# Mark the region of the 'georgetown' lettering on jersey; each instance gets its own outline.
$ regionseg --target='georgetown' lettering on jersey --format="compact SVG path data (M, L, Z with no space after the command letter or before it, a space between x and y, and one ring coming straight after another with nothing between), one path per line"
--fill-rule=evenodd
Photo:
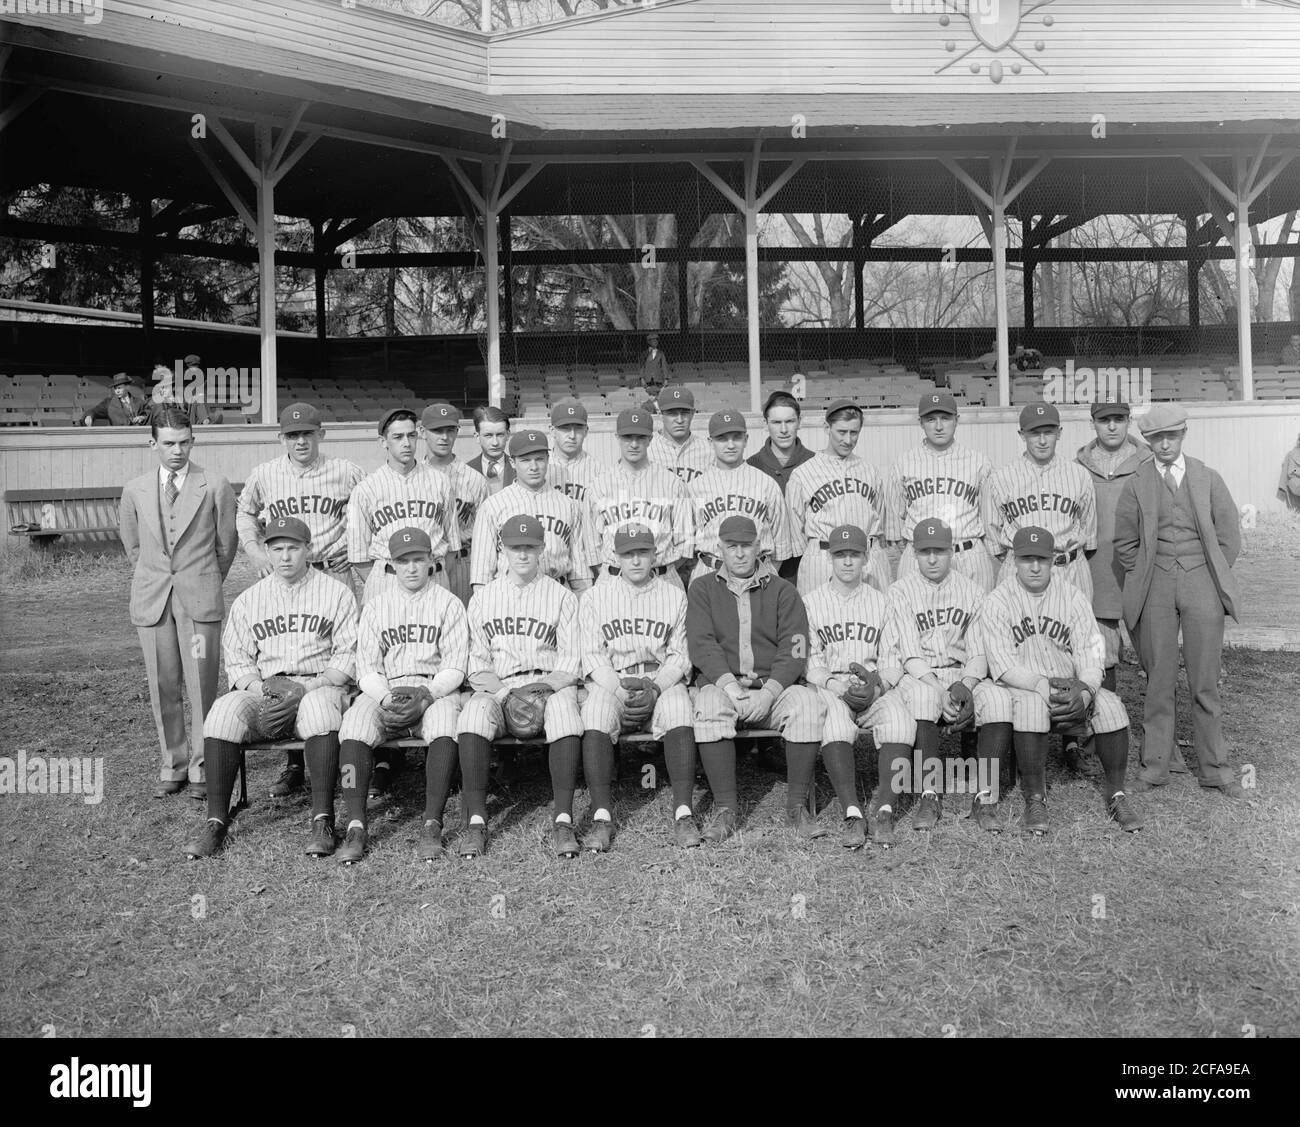
M348 460L321 456L309 467L300 468L286 455L253 467L238 499L237 524L240 541L246 547L259 542L266 523L285 516L294 516L303 520L311 533L309 560L319 563L345 546L346 520L350 495L364 475L360 468Z
M467 614L470 625L470 651L469 674L491 672L503 680L516 674L533 671L569 673L576 681L580 673L576 623L577 597L549 577L540 574L530 582L521 586L511 576L491 581L471 597Z
M998 554L1008 549L1018 528L1037 525L1051 532L1058 547L1072 539L1088 550L1096 548L1096 523L1095 490L1091 475L1085 467L1058 455L1042 468L1027 454L993 472L989 477L983 503L985 525L994 541L993 548Z
M954 442L942 453L923 440L919 446L905 452L890 470L886 484L886 538L892 541L911 540L916 522L932 518L940 519L952 529L954 540L958 542L982 537L985 533L981 509L981 494L992 469L988 457Z
M578 611L579 633L585 671L588 675L599 666L612 667L617 674L628 670L631 675L642 675L646 662L658 666L655 676L662 684L684 679L690 671L685 625L687 598L681 589L656 577L640 588L623 580L599 584L581 598Z
M878 470L854 454L844 459L822 452L800 465L791 473L785 494L794 528L807 540L827 540L832 529L841 524L852 524L862 528L872 538L882 534L882 489Z
M396 584L366 603L361 612L357 659L358 681L375 672L391 680L416 674L430 678L449 668L466 672L468 661L468 629L464 608L458 599L438 584L430 582L422 590L413 593Z
M449 476L418 462L407 475L401 475L386 464L364 478L354 490L348 516L348 559L354 564L389 560L388 541L396 527L407 526L418 528L430 536L433 558L442 560L449 551L459 550L460 542Z
M1105 647L1087 596L1065 578L1054 573L1045 591L1037 595L1028 591L1014 576L1002 582L986 599L980 618L980 629L991 676L1015 687L1030 689L1040 677L1079 677L1095 691L1100 684Z
M782 561L798 554L790 514L779 486L771 477L746 462L732 468L715 466L691 482L688 489L695 506L697 531L696 550L716 554L718 550L718 530L729 515L738 514L750 517L758 528L760 550Z

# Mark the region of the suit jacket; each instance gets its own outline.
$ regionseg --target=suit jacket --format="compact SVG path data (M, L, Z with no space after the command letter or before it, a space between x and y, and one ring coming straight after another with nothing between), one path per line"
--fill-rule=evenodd
M509 458L503 455L503 469L501 479L503 488L513 483L516 477L515 472ZM484 455L480 454L468 462L469 466L487 478Z
M1124 617L1130 629L1135 628L1146 602L1155 567L1157 545L1159 490L1165 488L1157 462L1153 459L1143 464L1127 481L1116 505L1114 545L1116 558L1123 572L1121 579ZM1185 476L1206 561L1226 613L1237 619L1241 598L1240 586L1231 569L1240 551L1240 520L1238 510L1221 476L1199 460L1185 455Z
M169 553L161 526L159 473L156 466L124 487L119 512L120 535L134 569L130 598L130 617L134 626L153 626L160 620L173 593L194 621L220 621L224 613L223 582L237 554L236 497L227 479L192 462L177 501L179 536Z
M113 426L145 425L148 421L149 402L139 389L133 386L129 390L132 407L130 413L115 394L111 393L87 411L93 425L98 422ZM133 418L139 415L146 415L145 423L132 423Z

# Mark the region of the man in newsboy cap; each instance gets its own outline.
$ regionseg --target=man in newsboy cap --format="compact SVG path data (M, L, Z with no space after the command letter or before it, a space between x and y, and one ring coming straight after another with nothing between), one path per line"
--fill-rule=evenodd
M1175 696L1179 665L1179 628L1193 709L1194 748L1200 785L1234 799L1249 797L1234 777L1223 738L1218 680L1221 667L1225 612L1237 619L1242 593L1231 568L1240 550L1239 511L1221 476L1199 460L1182 454L1188 415L1179 404L1163 403L1154 405L1137 423L1154 456L1129 478L1117 502L1114 543L1116 558L1122 570L1122 610L1148 678L1140 777L1129 789L1140 791L1167 784L1175 737Z

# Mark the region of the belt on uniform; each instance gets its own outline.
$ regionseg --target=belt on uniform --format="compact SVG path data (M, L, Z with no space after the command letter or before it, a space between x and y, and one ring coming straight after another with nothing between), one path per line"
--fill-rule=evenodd
M555 671L537 668L526 670L520 670L510 674L505 675L506 677L525 676L531 676L546 677Z
M956 554L969 550L973 548L982 541L981 537L952 543L952 551ZM909 541L908 547L912 546Z
M822 550L829 550L831 545L828 541L822 540L817 541L818 547ZM878 543L878 537L872 536L868 538L869 546L874 549Z
M623 674L638 672L641 673L651 673L660 670L660 663L652 661L635 663L616 672Z
M1055 556L1054 562L1056 566L1059 566L1073 562L1079 555L1079 549L1075 549L1067 553L1060 553Z
M660 577L668 571L668 565L657 565L652 570L653 574ZM622 569L611 565L606 565L606 570L609 575L614 576L620 576Z
M468 556L470 551L469 547L463 547L459 549L446 554L448 558L464 558Z

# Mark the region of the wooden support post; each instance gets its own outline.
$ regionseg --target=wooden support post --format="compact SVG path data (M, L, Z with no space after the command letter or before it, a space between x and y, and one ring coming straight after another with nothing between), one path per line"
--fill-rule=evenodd
M153 200L147 195L138 199L138 234L140 261L140 300L141 320L145 353L150 365L159 360L154 354L155 304L155 251L153 245Z
M482 212L484 223L483 236L484 278L487 330L487 378L489 404L499 407L503 404L504 393L500 359L500 304L499 249L500 245L499 212L493 187L496 176L497 164L493 161L483 161L483 199L486 204Z
M259 272L259 311L262 423L273 424L277 421L276 289L274 187L274 178L270 164L272 149L271 128L265 124L256 127L256 237Z
M1251 310L1251 284L1253 256L1249 218L1251 177L1248 171L1247 158L1243 153L1235 157L1235 185L1236 189L1234 246L1237 269L1237 309L1238 341L1243 400L1254 400Z

